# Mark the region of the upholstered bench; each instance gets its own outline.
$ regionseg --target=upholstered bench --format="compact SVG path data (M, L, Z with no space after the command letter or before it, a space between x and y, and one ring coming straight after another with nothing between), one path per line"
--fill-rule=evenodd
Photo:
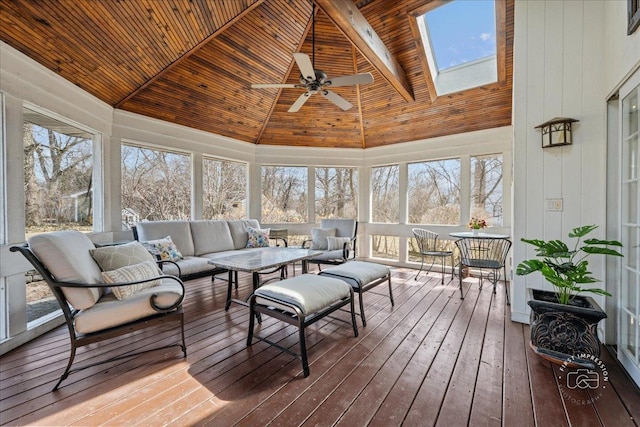
M360 315L362 320L363 326L366 326L366 321L363 302L363 293L368 290L386 281L388 282L390 300L393 307L394 301L392 291L390 269L386 266L369 262L357 261L351 261L340 265L326 269L319 273L319 276L340 279L351 285L353 289L359 294Z
M312 274L304 274L271 284L261 286L251 296L249 301L250 309L250 319L247 346L251 346L254 337L294 356L301 360L305 377L309 375L309 370L306 347L305 334L306 327L350 303L351 322L355 336L358 337L353 298L353 288L343 281L334 278L324 277ZM300 351L300 355L265 338L254 334L254 320L259 313L268 315L298 327Z

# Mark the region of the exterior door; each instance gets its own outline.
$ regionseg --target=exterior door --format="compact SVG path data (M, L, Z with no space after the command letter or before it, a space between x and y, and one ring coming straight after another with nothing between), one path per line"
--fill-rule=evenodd
M621 134L622 153L621 162L622 167L621 186L621 236L623 245L622 272L618 290L617 337L618 358L637 384L640 384L640 351L639 347L640 333L639 321L640 317L640 168L640 140L639 133L640 111L639 105L640 97L640 71L635 74L620 90Z

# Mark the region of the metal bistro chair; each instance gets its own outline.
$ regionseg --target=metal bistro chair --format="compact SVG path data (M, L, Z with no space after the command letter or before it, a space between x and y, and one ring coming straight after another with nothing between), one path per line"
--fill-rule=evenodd
M460 253L459 272L459 283L462 300L464 298L463 294L462 283L463 276L462 272L464 267L472 269L480 270L480 289L482 289L483 281L482 270L490 270L488 278L493 284L493 292L495 295L498 279L499 281L503 269L505 281L507 276L506 269L506 258L512 243L507 239L470 237L457 240L455 243ZM510 306L508 288L505 283L505 288L507 304Z
M421 266L419 271L414 278L415 281L423 270L425 257L431 257L431 264L426 273L430 272L433 267L436 258L441 258L442 274L442 284L444 284L445 268L444 258L451 257L452 279L453 279L454 270L453 251L443 250L437 249L437 244L438 234L421 228L413 228L412 231L418 244L420 255L421 253Z

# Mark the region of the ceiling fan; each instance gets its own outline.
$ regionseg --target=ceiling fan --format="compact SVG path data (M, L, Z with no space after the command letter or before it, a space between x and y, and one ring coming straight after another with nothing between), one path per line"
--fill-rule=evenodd
M352 75L338 77L330 79L324 71L315 68L315 21L314 4L312 10L312 43L313 63L307 54L299 52L293 53L294 59L301 73L299 80L300 84L252 84L251 88L303 88L307 90L289 108L288 112L297 112L313 94L319 93L325 98L332 102L343 110L348 110L354 106L341 96L327 88L334 87L354 86L358 84L363 84L372 83L374 80L371 73L363 73Z

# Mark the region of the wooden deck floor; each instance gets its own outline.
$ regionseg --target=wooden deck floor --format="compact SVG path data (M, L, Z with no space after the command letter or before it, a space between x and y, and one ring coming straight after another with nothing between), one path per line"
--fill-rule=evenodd
M249 310L236 304L224 312L225 284L217 280L213 287L207 278L188 282L185 308L188 357L183 360L178 349L150 353L131 360L102 365L72 374L57 392L50 392L68 359L68 331L61 327L5 355L0 358L0 422L4 425L174 425L257 426L261 425L428 426L498 425L511 426L633 426L640 420L640 394L605 350L602 359L608 370L608 386L591 393L563 388L558 369L534 355L528 348L528 327L508 320L502 286L494 296L488 284L480 292L476 281L465 284L465 300L460 300L456 281L441 285L438 274L413 281L415 270L393 269L395 308L391 305L384 285L364 294L368 324L356 339L348 325L329 319L314 324L307 332L311 375L304 379L299 360L259 341L247 350L245 346ZM175 338L177 329L156 329L80 349L76 362L86 362ZM297 337L294 328L265 317L261 332L286 347L297 349ZM248 292L250 279L241 275L240 297Z

